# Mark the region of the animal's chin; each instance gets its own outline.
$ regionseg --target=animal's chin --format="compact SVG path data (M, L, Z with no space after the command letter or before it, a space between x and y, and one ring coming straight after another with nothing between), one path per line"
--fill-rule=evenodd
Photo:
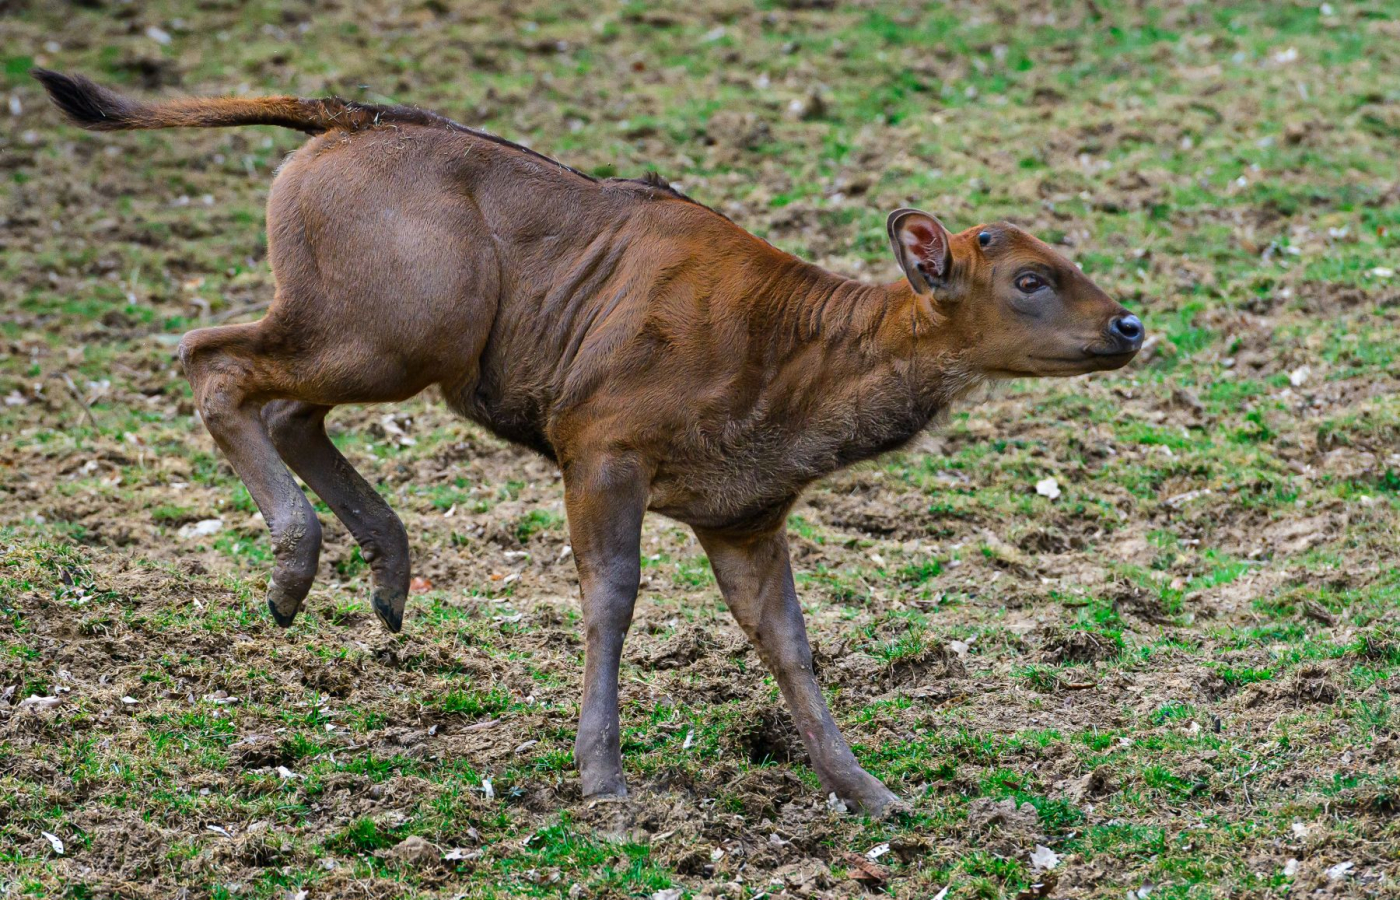
M1139 351L1106 352L1088 348L1082 351L1058 355L1029 356L1020 366L992 373L992 378L1040 377L1068 377L1121 368L1133 359Z

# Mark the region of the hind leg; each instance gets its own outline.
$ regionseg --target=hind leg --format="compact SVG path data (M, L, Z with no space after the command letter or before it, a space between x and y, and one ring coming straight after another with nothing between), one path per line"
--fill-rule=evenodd
M399 633L410 580L410 560L407 534L400 519L378 493L351 465L328 438L323 423L331 406L292 400L272 400L263 407L261 416L274 445L283 460L327 504L355 538L371 570L373 581L372 603L374 611L391 632Z
M180 344L180 357L205 426L248 489L270 528L275 562L266 600L274 618L283 628L290 625L312 585L321 549L321 528L313 508L278 455L259 414L268 394L278 387L280 368L263 354L263 341L257 324L201 329L187 334Z

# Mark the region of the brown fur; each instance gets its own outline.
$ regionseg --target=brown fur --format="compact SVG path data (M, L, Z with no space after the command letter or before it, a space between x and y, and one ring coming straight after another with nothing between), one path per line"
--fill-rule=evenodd
M374 609L393 631L400 627L409 574L407 537L397 517L326 438L322 419L336 404L402 401L435 384L452 407L495 433L555 459L563 469L570 532L581 581L586 638L584 693L576 753L586 793L625 793L618 741L617 670L638 587L641 520L648 508L693 526L706 550L727 603L779 681L825 789L870 813L889 809L895 797L857 765L826 708L815 679L782 531L787 512L805 487L828 472L901 446L984 379L1026 375L1066 375L1122 366L1141 344L1141 326L1062 256L1010 224L984 225L952 236L928 214L902 209L890 217L890 239L908 279L870 286L822 270L768 244L654 179L598 181L523 148L420 110L290 98L132 102L81 78L36 72L70 119L100 129L258 123L287 125L316 135L281 167L268 201L269 257L278 288L267 316L257 323L194 330L179 351L205 423L270 523L276 559L268 602L278 622L289 625L310 587L320 550L320 525L287 466L321 496L359 541L374 573ZM1029 272L1049 285L1033 296L1021 289Z

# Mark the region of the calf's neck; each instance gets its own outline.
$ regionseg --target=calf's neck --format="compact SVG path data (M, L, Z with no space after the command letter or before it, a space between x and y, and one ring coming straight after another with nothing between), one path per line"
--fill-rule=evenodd
M321 497L352 533L373 573L373 610L390 630L399 632L409 585L409 541L399 518L326 437L324 417L337 404L399 402L437 385L449 406L492 432L554 459L562 469L569 531L580 580L585 637L584 684L575 753L585 795L624 795L618 712L618 668L639 585L640 529L648 508L692 527L709 558L725 602L778 681L823 787L857 810L883 814L897 798L860 767L832 718L817 682L790 566L784 519L803 489L818 477L903 445L980 382L1020 376L1074 375L1123 366L1142 346L1143 325L1059 253L1012 224L984 224L953 235L929 213L900 208L887 219L892 250L905 278L874 286L833 274L777 249L655 178L598 180L517 145L419 109L299 98L132 100L78 77L38 70L35 74L71 121L96 130L274 124L313 135L280 167L267 202L268 253L277 291L260 322L192 330L178 351L204 423L266 517L276 558L267 599L276 622L289 626L311 587L321 547L321 527L293 472Z

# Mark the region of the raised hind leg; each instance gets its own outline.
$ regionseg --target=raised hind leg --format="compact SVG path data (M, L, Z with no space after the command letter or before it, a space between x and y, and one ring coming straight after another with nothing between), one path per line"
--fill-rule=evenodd
M373 582L372 603L376 615L395 634L400 630L410 579L409 543L403 523L376 490L359 474L328 438L323 423L331 407L296 400L273 400L262 408L262 419L281 458L327 504L355 538L371 570Z
M259 323L194 330L180 343L180 357L205 425L249 491L271 530L275 563L266 600L274 618L283 628L290 625L311 587L316 572L322 539L321 528L311 505L283 463L259 415L268 395L285 386L280 367L266 354L264 338Z

